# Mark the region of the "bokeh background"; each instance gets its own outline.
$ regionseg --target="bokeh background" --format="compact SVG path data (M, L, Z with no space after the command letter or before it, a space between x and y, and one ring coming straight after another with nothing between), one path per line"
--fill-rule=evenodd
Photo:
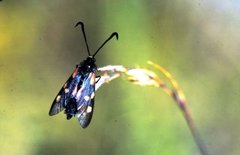
M123 79L117 79L105 85L97 92L94 116L90 126L86 129L82 129L76 119L67 121L63 113L53 117L48 117L48 112L54 98L61 87L78 63L87 57L87 53L83 40L83 36L79 28L73 28L77 21L84 21L91 52L94 52L112 32L117 31L120 36L118 42L114 39L106 45L96 57L98 66L112 65L137 66L152 69L146 62L150 60L163 66L171 72L180 84L186 95L194 120L211 155L240 155L240 124L240 104L240 84L239 80L240 66L240 2L236 0L227 1L209 0L176 0L170 1L148 0L130 0L114 1L106 0L98 1L76 0L42 1L12 0L1 0L0 5L0 154L19 155L85 154L92 155L174 155L198 155L199 151L181 113L171 98L159 89L151 87L143 87L131 84Z

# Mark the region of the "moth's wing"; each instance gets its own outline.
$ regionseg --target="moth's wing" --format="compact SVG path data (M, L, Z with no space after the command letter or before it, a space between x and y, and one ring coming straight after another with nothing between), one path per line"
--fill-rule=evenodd
M78 72L79 68L77 67L69 78L63 86L59 92L54 100L50 109L49 114L50 116L55 115L62 111L64 109L70 98L71 97L75 95L76 95L76 91L79 84L81 80L81 74Z
M56 97L53 102L50 109L49 114L51 116L52 116L59 113L60 112L64 109L65 104L66 100L66 96L64 92L64 90L62 87L61 89Z
M85 128L90 124L93 113L94 105L95 87L95 76L96 76L94 72L91 72L83 81L82 86L77 93L76 97L77 105L77 111L76 115L79 121L81 126L84 128Z

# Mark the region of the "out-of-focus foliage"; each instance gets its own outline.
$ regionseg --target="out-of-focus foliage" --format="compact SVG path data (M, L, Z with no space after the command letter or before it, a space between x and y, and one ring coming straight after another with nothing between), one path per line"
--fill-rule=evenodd
M175 77L182 87L189 102L193 117L210 153L221 155L238 155L240 151L239 146L240 140L239 136L240 124L239 110L240 90L239 74L240 68L239 60L240 20L240 4L238 0L226 1L207 0L179 1L160 1L156 0L142 1L137 0L109 1L79 1L75 0L63 1L28 1L24 0L14 1L2 0L0 4L0 133L0 154L22 154L26 155L65 154L112 155L135 154L191 155L199 153L187 126L179 110L168 96L155 88L132 85L121 79L116 80L102 87L96 94L96 104L93 119L88 129L82 129L76 119L67 122L64 113L54 117L48 117L48 111L55 96L76 65L87 56L82 34L79 28L73 28L78 20L84 21L91 51L94 52L98 47L113 31L117 31L120 36L119 41L109 42L96 57L98 66L114 65L135 66L144 66L149 59L168 69Z

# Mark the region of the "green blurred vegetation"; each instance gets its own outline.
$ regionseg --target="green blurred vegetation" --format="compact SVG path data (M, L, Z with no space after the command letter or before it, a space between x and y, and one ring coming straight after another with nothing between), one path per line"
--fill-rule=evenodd
M75 23L80 20L84 22L91 50L94 51L113 31L117 31L120 36L119 41L112 40L97 56L97 66L109 65L140 66L149 68L145 61L150 60L163 66L171 72L179 82L184 91L193 113L193 117L210 153L220 155L238 155L240 151L239 142L240 120L239 113L240 87L239 76L240 66L239 62L240 18L240 2L236 0L228 1L207 0L179 1L135 0L111 1L107 0L90 2L73 0L65 1L28 1L24 0L14 1L2 0L0 4L0 111L0 154L17 155L87 154L92 155L123 155L128 154L135 155L174 155L195 155L199 153L183 117L171 98L157 88L135 86L121 79L116 80L102 87L97 93L94 117L88 129L82 129L76 119L67 122L64 113L54 117L48 117L48 111L55 96L76 65L87 56L82 34L79 29L74 28Z

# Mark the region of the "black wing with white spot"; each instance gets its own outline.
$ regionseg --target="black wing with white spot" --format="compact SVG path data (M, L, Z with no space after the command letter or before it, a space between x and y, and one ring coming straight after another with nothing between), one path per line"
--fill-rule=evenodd
M49 114L50 116L55 115L62 111L65 107L71 97L75 96L77 89L81 83L81 76L79 72L78 73L79 68L77 67L61 89L58 94L54 100L50 109Z
M75 97L77 105L77 111L76 115L82 127L85 128L88 126L91 121L91 120L93 113L94 105L95 87L95 74L94 72L90 72L88 76L83 81L82 86L77 93L76 97Z

